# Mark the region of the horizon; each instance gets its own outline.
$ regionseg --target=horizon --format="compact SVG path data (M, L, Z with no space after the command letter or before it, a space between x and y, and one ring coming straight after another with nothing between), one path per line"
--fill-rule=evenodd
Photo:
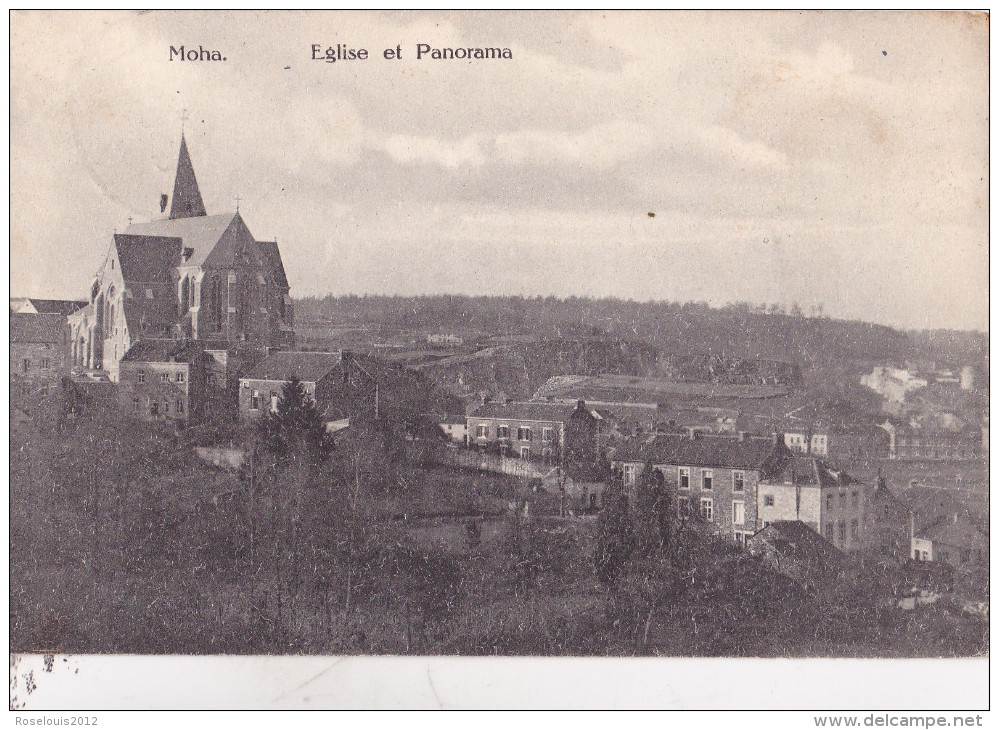
M704 302L717 309L739 302L823 308L825 318L885 325L903 331L988 332L988 192L987 21L975 13L740 13L651 13L255 12L12 14L11 121L11 286L49 298L86 290L116 230L155 216L160 193L171 191L182 126L209 215L238 208L257 240L278 240L294 296L437 296L608 297L639 302ZM308 45L349 40L372 49L416 44L509 46L513 59L472 64L423 60L315 63L307 58ZM230 51L226 64L171 62L165 49L182 42ZM41 42L61 49L62 62L41 61L30 49Z

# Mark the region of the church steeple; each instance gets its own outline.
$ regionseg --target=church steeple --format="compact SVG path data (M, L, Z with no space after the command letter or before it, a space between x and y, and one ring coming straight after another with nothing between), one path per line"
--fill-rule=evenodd
M172 199L169 218L173 219L206 216L206 212L197 182L184 136L182 135L180 150Z

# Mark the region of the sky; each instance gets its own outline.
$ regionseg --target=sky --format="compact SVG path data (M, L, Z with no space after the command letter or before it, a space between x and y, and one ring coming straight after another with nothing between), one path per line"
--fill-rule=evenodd
M610 296L628 299L820 305L826 315L912 328L988 329L988 26L984 15L959 13L735 12L59 12L11 13L11 296L84 297L116 230L159 216L160 193L171 193L182 124L209 215L239 209L257 240L278 240L294 296L333 294L485 294ZM418 42L437 48L508 47L513 58L471 61L415 59ZM369 50L368 60L312 61L312 45L339 45ZM170 47L218 49L225 62L170 61ZM385 60L382 51L400 45L402 59Z

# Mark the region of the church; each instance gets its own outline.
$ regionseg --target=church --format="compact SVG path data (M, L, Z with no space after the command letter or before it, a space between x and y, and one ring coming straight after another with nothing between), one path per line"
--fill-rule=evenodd
M119 380L119 363L136 343L149 339L211 342L213 350L227 344L237 348L290 349L294 344L293 315L288 282L276 241L256 241L239 212L207 215L186 141L182 134L172 199L163 194L159 206L164 213L169 203L168 217L131 225L122 233L116 233L91 287L88 306L71 316L73 364L107 372L114 382Z

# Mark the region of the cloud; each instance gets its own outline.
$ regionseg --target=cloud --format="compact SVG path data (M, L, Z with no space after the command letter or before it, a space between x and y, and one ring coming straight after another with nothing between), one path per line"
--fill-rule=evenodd
M450 169L455 169L465 166L480 166L486 161L477 135L470 135L454 142L430 136L400 135L392 135L379 145L389 156L395 162L406 165L434 165Z
M739 167L750 168L770 168L783 169L787 167L788 161L786 155L759 142L746 140L733 130L716 125L695 131L701 151L708 156Z

